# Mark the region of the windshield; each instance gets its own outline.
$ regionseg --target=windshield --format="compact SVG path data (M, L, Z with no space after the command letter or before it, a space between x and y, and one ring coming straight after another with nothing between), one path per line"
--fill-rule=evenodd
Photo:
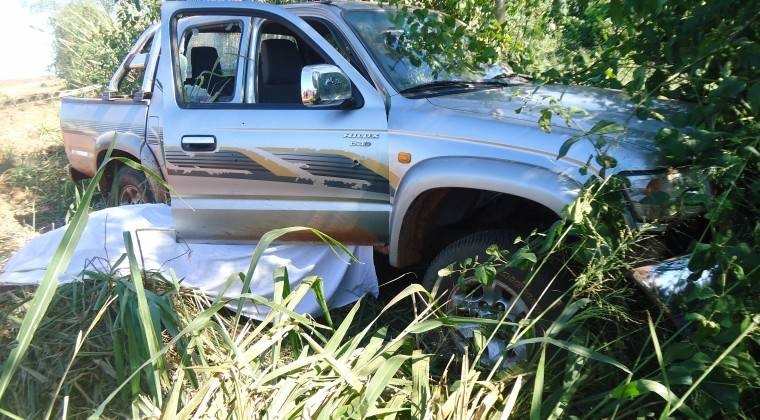
M468 44L473 41L467 36L463 24L448 16L437 12L421 13L417 10L409 13L382 10L358 10L344 12L345 18L372 56L375 62L396 89L402 93L421 87L442 88L451 87L456 84L442 82L464 82L457 85L461 87L463 83L472 82L471 88L487 86L478 83L486 81L493 83L502 78L512 77L514 73L508 65L484 62L480 56L468 50Z

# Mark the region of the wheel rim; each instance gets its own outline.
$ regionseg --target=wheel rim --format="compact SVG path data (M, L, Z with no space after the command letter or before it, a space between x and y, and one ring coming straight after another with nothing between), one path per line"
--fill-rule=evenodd
M447 313L452 315L501 320L506 314L506 320L512 323L518 323L528 314L529 308L525 302L517 297L519 293L497 279L489 286L483 286L476 279L465 279L464 288L456 287L451 293L445 309ZM513 325L503 325L491 340L487 342L480 358L480 363L485 366L491 368L499 364L503 370L527 360L527 349L523 346L519 346L506 350L515 329ZM486 340L494 330L483 330L483 324L472 324L458 324L454 329L453 340L461 352L466 348L477 348L476 339L476 333L479 329Z
M133 185L123 185L120 191L119 198L119 204L122 205L140 204L144 202L142 193L139 188Z

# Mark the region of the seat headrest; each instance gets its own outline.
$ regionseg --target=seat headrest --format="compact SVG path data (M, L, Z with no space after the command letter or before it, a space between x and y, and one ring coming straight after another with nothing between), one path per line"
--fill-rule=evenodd
M299 83L300 79L301 70L303 66L301 55L296 44L290 40L286 39L267 39L262 41L260 55L261 81L266 84L290 84Z
M190 56L192 73L192 77L196 78L204 71L212 71L215 67L219 72L218 53L215 47L208 46L198 46L191 49Z

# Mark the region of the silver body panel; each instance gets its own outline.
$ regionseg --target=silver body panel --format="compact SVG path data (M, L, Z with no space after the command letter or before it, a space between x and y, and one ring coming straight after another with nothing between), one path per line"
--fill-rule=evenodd
M60 114L65 150L68 158L73 167L80 172L88 176L93 176L97 170L98 158L115 141L116 149L136 157L140 157L140 150L145 138L145 131L148 106L145 102L134 101L130 99L118 99L107 101L95 99L63 98Z
M398 240L407 210L420 194L438 187L465 187L506 193L532 200L558 213L576 197L581 185L598 170L592 167L586 176L578 171L595 152L587 141L578 142L564 158L556 159L562 142L591 128L595 122L606 119L621 122L629 128L626 138L614 143L609 151L620 161L617 170L655 169L653 135L660 126L655 122L640 122L631 117L633 108L620 93L596 89L547 86L531 96L531 85L412 100L396 93L341 17L342 6L326 4L295 5L287 8L252 2L173 2L165 3L147 69L155 73L156 83L143 85L151 94L150 100L120 106L113 101L64 100L61 115L67 154L76 169L88 175L94 174L96 153L115 137L118 149L140 156L141 143L146 141L155 155L155 163L173 189L172 204L176 227L183 238L199 241L252 241L271 228L299 225L314 227L349 243L368 244L389 243L391 264L398 261ZM255 42L263 15L285 21L315 44L349 78L364 102L358 109L271 107L254 103L256 83L252 58L257 54ZM185 107L177 99L175 59L172 55L171 18L180 10L218 14L204 19L224 19L237 14L245 23L242 49L248 56L239 57L238 105ZM326 20L342 33L369 74L369 82L306 22L295 15ZM587 113L574 119L569 126L555 117L551 133L543 132L537 124L540 108L548 97L561 98L564 105L584 108ZM181 139L200 144L214 143L213 151L184 151ZM411 163L399 163L400 152L411 154ZM290 240L311 240L315 237L294 237Z

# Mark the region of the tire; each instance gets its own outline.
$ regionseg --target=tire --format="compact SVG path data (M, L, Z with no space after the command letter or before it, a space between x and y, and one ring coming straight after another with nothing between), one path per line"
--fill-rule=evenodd
M489 257L485 251L490 245L496 244L502 249L516 251L519 247L514 244L515 234L508 231L485 231L469 235L448 245L431 262L423 279L423 286L438 298L437 302L446 315L499 319L503 318L507 310L506 319L516 324L527 316L534 318L549 308L569 287L570 283L567 277L557 273L559 268L556 264L546 263L526 287L527 273L518 269L510 268L497 273L492 288L485 289L472 275L465 277L464 290L459 286L457 273L444 277L438 277L439 270L470 258L485 262ZM499 362L506 368L526 360L526 349L516 349L505 351L506 345L514 331L515 326L502 326L484 352L479 362L489 368ZM437 352L465 351L465 347L472 347L472 330L485 327L471 325L462 325L433 337ZM548 318L552 317L555 308L548 310ZM492 330L484 332L487 337ZM467 352L473 354L472 349Z
M142 171L136 170L128 166L123 166L118 169L117 176L117 193L115 202L120 206L125 205L147 203L151 203L155 202L154 196L150 188L145 175Z

